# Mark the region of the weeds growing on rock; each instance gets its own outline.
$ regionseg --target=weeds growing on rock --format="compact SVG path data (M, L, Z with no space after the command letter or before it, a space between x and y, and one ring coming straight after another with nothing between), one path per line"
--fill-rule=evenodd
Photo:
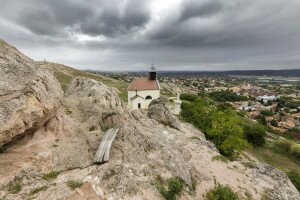
M298 171L293 170L287 173L287 174L289 178L299 192L300 192L300 175L296 172Z
M248 168L255 168L255 164L252 162L242 162L243 165Z
M215 160L220 161L226 163L230 162L228 161L230 160L226 157L222 155L219 155L212 157L212 161L217 161Z
M29 193L29 195L33 195L38 193L42 191L44 191L48 189L48 186L43 186L38 188L37 188L33 190Z
M4 153L5 152L5 148L0 146L0 154Z
M156 180L156 186L160 194L167 200L176 200L178 196L180 196L182 192L184 184L180 179L176 178L172 178L168 179L167 184L167 186L165 186L165 180L164 182L161 176L158 176Z
M70 180L72 181L67 181L67 186L73 190L82 186L83 183L81 182Z
M102 131L105 132L109 129L109 125L103 122L99 122L101 123L99 124L101 128Z
M42 178L47 181L50 181L56 179L57 177L57 176L61 173L57 171L54 171L50 172L50 173L43 176Z
M228 185L224 186L216 182L216 179L215 181L215 187L208 192L206 196L206 199L209 200L228 200L226 199L231 200L239 200L239 199L238 195L234 192L232 190Z
M89 130L90 131L95 131L96 129L96 125L95 127L94 125L90 127Z
M194 136L190 137L190 139L195 140L202 140L197 136Z
M12 182L8 184L7 188L8 192L13 193L11 194L16 194L20 192L22 188L21 184L20 183L16 183Z

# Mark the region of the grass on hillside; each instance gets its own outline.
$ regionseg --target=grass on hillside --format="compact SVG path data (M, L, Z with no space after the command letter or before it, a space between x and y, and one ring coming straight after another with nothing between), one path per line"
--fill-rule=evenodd
M54 75L57 79L61 85L63 90L66 91L67 88L70 83L74 77L83 77L90 78L103 83L108 86L111 87L117 88L119 91L118 96L125 102L127 102L127 89L128 83L123 81L117 80L110 78L106 78L102 76L95 74L74 69L67 67L64 69L67 70L68 74L61 71L61 70L53 68L54 70Z
M263 147L258 147L251 149L247 150L250 154L254 155L258 160L269 164L287 173L288 172L294 170L298 173L300 174L300 161L296 157L281 149L280 149L270 142L269 142Z

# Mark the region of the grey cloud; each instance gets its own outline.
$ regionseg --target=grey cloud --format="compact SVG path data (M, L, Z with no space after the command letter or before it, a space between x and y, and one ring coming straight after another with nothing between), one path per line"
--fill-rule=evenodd
M23 1L15 0L3 1L0 10L0 38L6 40L33 58L38 60L45 59L70 65L80 68L109 69L146 69L153 57L159 69L177 70L238 69L263 68L280 68L288 66L292 68L299 68L300 58L299 54L300 48L300 29L298 25L300 20L300 0L294 0L254 0L250 1L238 0L180 0L180 4L175 4L170 0L170 7L158 16L151 6L153 0L55 0L51 1L41 0L29 0ZM80 40L80 37L87 37L87 39Z
M106 1L102 0L98 1L95 0L83 1L63 0L59 1L44 1L32 0L25 3L27 3L17 14L16 19L20 26L24 26L37 35L62 36L68 37L68 33L79 32L92 36L103 35L107 37L115 37L128 34L132 31L143 27L150 19L151 14L148 5L143 3L144 2L136 0L120 1Z
M150 20L151 16L150 10L147 3L137 0L129 0L131 1L126 1L124 5L119 1L113 1L116 3L107 5L108 4L101 4L101 10L97 15L93 16L86 21L80 24L81 30L85 33L91 35L103 35L107 37L115 37L128 34L135 30L142 28L146 23Z
M212 0L204 2L198 1L193 1L187 0L189 1L184 1L182 10L179 21L182 21L180 22L187 20L191 18L198 17L209 17L212 15L214 15L221 11L222 7L223 7L222 3L218 0Z

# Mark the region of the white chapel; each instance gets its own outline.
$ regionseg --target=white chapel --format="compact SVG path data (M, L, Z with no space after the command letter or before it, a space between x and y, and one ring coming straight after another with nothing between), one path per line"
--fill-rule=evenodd
M160 86L158 81L156 78L156 71L154 67L152 66L149 72L149 74L147 78L135 78L127 88L128 92L128 106L133 109L147 109L151 101L160 97Z

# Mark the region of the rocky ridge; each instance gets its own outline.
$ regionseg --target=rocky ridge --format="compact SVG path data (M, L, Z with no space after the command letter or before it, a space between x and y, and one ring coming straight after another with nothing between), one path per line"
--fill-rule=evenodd
M184 181L186 185L184 192L179 199L202 199L206 192L213 187L215 178L220 184L227 184L242 197L246 198L246 193L251 194L253 199L261 199L262 195L266 194L272 199L299 199L300 195L284 173L266 164L250 161L235 161L227 163L212 159L220 155L215 147L211 142L207 141L202 133L189 124L180 122L169 110L164 99L159 99L152 102L148 111L130 111L118 96L116 91L97 81L82 77L76 77L70 84L61 98L61 90L54 87L44 96L51 100L58 95L57 102L48 117L32 118L32 124L40 124L32 129L32 134L24 134L23 138L16 141L6 149L4 153L0 154L0 197L7 200L16 199L95 199L163 199L155 186L156 177L160 176L165 180L171 177L177 177ZM102 165L93 165L93 157L104 133L110 127L119 127L119 132L113 144L111 151L110 161ZM20 59L14 70L27 70L31 73L36 67L24 68L25 63L35 63L16 51L16 59ZM71 181L75 181L83 184L79 189L73 190L67 184ZM22 186L21 190L14 194L9 190L10 185L18 184ZM47 82L57 85L56 81L52 75L43 70L47 75ZM0 67L11 65L6 57L1 56L2 61ZM45 175L49 175L52 171L60 173L51 179L45 179ZM13 104L8 100L7 104L0 104L1 109ZM37 84L38 89L33 91L43 91L44 85ZM22 117L23 110L11 111L20 113L15 119ZM7 132L0 129L0 135ZM7 51L15 51L11 46ZM15 88L22 87L21 81L19 86L14 86ZM5 74L0 74L2 83L2 78ZM16 116L7 114L10 118Z

